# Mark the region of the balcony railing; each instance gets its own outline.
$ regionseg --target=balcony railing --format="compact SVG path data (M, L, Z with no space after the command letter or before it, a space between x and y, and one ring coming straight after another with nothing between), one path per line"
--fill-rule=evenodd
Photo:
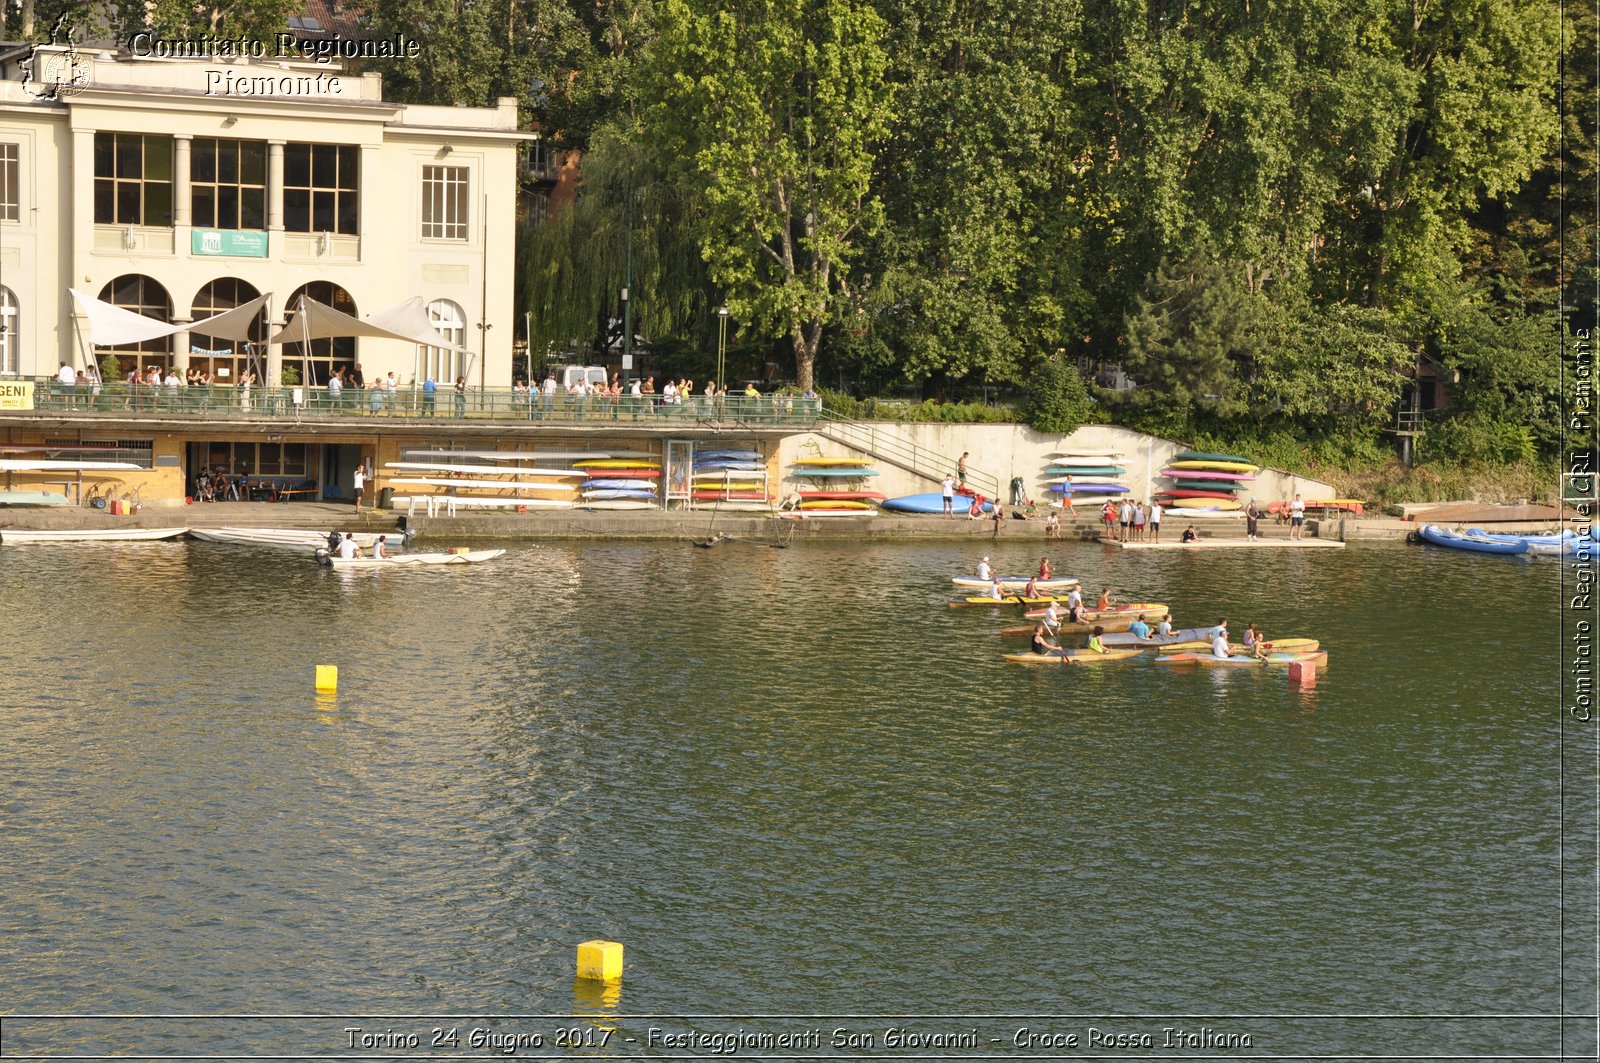
M661 396L586 396L561 393L549 396L506 388L469 388L462 394L443 386L431 397L420 390L344 389L336 394L325 387L282 387L264 388L131 386L124 383L64 386L52 379L35 380L33 410L94 417L119 418L180 418L213 421L246 420L347 421L387 418L537 421L565 424L704 427L717 428L811 428L821 420L821 401L788 395L707 397L695 396L676 404L663 404Z

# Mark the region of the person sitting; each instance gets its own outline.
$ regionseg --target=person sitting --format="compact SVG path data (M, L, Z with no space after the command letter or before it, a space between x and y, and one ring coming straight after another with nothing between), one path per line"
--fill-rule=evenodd
M1021 595L1025 599L1036 599L1042 596L1036 578L1030 578L1025 585Z
M1220 659L1225 659L1231 657L1231 647L1229 643L1228 635L1225 627L1218 627L1212 641L1212 655Z
M378 559L384 559L390 556L387 551L386 546L386 535L379 535L376 540L373 547L372 554L373 558Z
M1002 583L997 577L992 582L989 592L989 597L995 600L1004 600L1006 596L1004 590Z
M1104 632L1103 626L1095 625L1087 643L1087 648L1090 652L1103 654L1107 652L1106 648L1103 644L1101 637Z
M1036 627L1032 636L1031 649L1033 654L1043 656L1050 652L1062 653L1062 646L1049 640L1045 623L1039 623Z
M984 556L980 560L976 568L976 572L977 578L987 581L994 579L994 574L990 564L990 557Z
M1043 623L1047 630L1053 634L1057 632L1063 619L1068 613L1059 600L1052 600L1047 606L1043 619Z
M1110 609L1117 604L1109 588L1104 588L1099 598L1097 606L1097 611L1105 611Z
M982 516L985 502L984 496L980 494L974 496L969 511L968 516L969 520L978 519Z
M1146 622L1143 613L1128 627L1129 633L1136 638L1142 640L1149 639L1151 634L1151 627Z
M1170 612L1158 623L1155 634L1159 637L1166 637L1173 634L1172 618Z
M1049 580L1053 578L1053 570L1047 557L1042 557L1039 565L1038 576L1039 580Z
M346 532L338 548L339 558L347 560L352 560L360 557L360 548L352 533Z
M1182 533L1181 542L1185 544L1196 542L1198 539L1198 535L1194 527L1191 525Z

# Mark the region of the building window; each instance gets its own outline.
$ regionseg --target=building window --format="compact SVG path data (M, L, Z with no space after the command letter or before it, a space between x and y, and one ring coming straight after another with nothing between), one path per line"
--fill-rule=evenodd
M99 298L118 307L163 322L170 322L172 318L172 305L167 291L158 281L144 275L130 274L116 279L102 289ZM103 348L118 353L119 363L124 373L131 366L142 369L153 363L164 368L171 364L172 336L135 343ZM123 352L132 352L132 358L125 357Z
M423 239L466 240L468 228L468 167L423 166L422 235Z
M20 213L19 159L19 145L15 143L0 143L0 221L18 221Z
M267 334L266 311L264 306L250 328L248 342L211 337L197 331L191 331L190 365L210 372L218 385L232 385L237 383L245 369L254 368L260 378L264 378L264 356L261 352ZM193 299L191 319L197 321L231 310L257 297L260 293L251 284L236 278L220 278L205 285ZM254 367L249 364L250 344L258 344Z
M452 382L460 372L457 355L465 336L466 320L462 308L450 300L436 300L427 305L427 310L432 328L449 340L452 346L448 348L419 346L419 357L423 378L430 377L439 382Z
M8 288L0 287L0 376L17 376L20 371L19 357L20 345L20 315L16 295Z
M301 371L300 383L316 386L324 385L336 369L352 369L356 366L357 341L353 336L311 339L309 352L301 341L287 342L283 345L282 358L286 369L292 367ZM358 316L357 306L352 296L339 285L325 281L314 281L292 292L284 306L291 314L297 311L301 295L353 317Z
M231 475L263 475L306 476L308 467L308 444L298 443L212 442L198 445L206 457L205 463L215 470Z
M265 228L265 200L266 146L263 142L196 138L193 142L191 157L191 199L194 227L235 230L259 230Z
M94 199L95 222L101 224L127 224L166 227L172 226L173 172L173 142L171 137L120 133L96 133L94 145L95 184Z
M299 144L291 143L284 148L284 213L286 230L293 232L323 232L355 235L358 231L359 175L359 151L353 146Z
M529 224L535 226L544 224L549 218L549 198L547 192L536 192L526 193L524 201L527 212L527 220Z

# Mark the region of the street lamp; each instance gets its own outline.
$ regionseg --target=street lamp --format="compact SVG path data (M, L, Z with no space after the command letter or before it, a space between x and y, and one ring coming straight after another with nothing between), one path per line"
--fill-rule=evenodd
M717 377L722 389L726 390L727 384L725 369L725 350L728 310L727 306L719 306L717 310L719 322Z

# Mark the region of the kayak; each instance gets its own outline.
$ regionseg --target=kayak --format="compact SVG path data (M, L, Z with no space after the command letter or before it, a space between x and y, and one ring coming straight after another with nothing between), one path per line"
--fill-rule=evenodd
M1487 554L1514 555L1527 554L1529 547L1525 541L1509 542L1500 542L1454 533L1430 524L1419 529L1418 536L1424 542L1434 545Z
M1197 478L1239 481L1252 481L1256 479L1255 475L1248 473L1240 473L1217 470L1206 470L1202 476L1196 477L1197 470L1169 467L1160 472L1161 476L1175 479L1182 478Z
M1089 621L1094 622L1110 617L1127 616L1129 620L1136 620L1139 616L1154 617L1158 620L1166 615L1169 610L1167 603L1139 602L1116 605L1104 610L1096 610L1086 609L1084 614ZM1044 617L1045 609L1026 611L1025 616L1031 619L1038 619Z
M1056 493L1072 493L1082 495L1099 495L1120 494L1129 492L1130 488L1124 485L1113 483L1087 483L1075 482L1071 484L1060 484L1050 487L1049 490Z
M1470 528L1466 534L1470 537L1501 543L1526 543L1528 553L1537 554L1568 554L1576 552L1581 538L1569 529L1565 529L1559 534L1515 534L1491 533L1479 528Z
M1307 638L1286 638L1282 639L1269 640L1269 654L1273 652L1309 653L1320 650L1319 640ZM1210 640L1202 636L1192 639L1164 644L1163 649L1169 652L1181 653L1192 652L1209 652L1211 647ZM1251 649L1241 644L1231 643L1230 648L1234 655L1251 655ZM1202 631L1207 629L1195 629Z
M953 608L994 606L1021 605L1025 607L1034 606L1045 606L1052 602L1066 602L1066 595L1025 598L1017 594L1009 594L1002 598L997 599L987 595L981 596L976 595L959 597L949 600L948 605Z
M1156 495L1156 499L1180 499L1203 498L1233 500L1231 492L1218 490L1183 488L1159 491Z
M1058 625L1054 632L1058 635L1090 635L1097 626L1104 633L1124 632L1137 619L1137 615L1109 616L1099 620L1076 623L1064 622ZM1035 621L1022 625L1011 625L1001 629L997 634L1003 637L1027 636L1032 634L1039 621Z
M1071 465L1051 464L1044 469L1044 476L1119 476L1125 474L1127 470L1123 466L1099 464L1093 465Z
M1236 655L1225 658L1219 658L1209 654L1190 653L1176 654L1158 658L1156 663L1178 666L1221 667L1248 667L1281 666L1297 663L1327 664L1327 652L1291 653L1270 653L1266 658L1259 658L1249 655Z
M1211 492L1223 492L1231 496L1233 493L1247 489L1244 485L1222 480L1212 480L1193 478L1177 479L1173 485L1173 489L1188 490L1201 490Z
M941 493L925 493L886 499L882 504L883 509L901 512L927 514L943 514L943 497ZM958 516L965 516L970 509L974 496L958 494L953 497L953 513ZM983 505L984 512L992 509L992 503L986 501Z
M1080 582L1077 578L1064 577L1048 579L1035 579L1036 588L1042 590L1069 589ZM981 579L976 577L952 577L953 584L959 588L984 590L989 588L994 581ZM1020 593L1032 577L998 577L1004 591L1011 593Z
M797 466L824 466L828 467L851 466L871 466L875 460L865 458L823 457L805 457L796 459L792 463Z
M1178 630L1167 636L1153 636L1141 640L1127 632L1110 633L1103 636L1103 643L1108 646L1138 646L1146 648L1159 647L1181 648L1186 651L1193 648L1209 648L1209 643L1205 637L1210 628L1186 628Z
M803 490L798 493L800 498L805 500L820 499L847 500L874 500L881 501L887 499L883 493L870 491L851 491Z
M1197 462L1209 465L1215 465L1219 463L1237 464L1248 467L1237 471L1249 471L1259 467L1243 456L1209 452L1186 451L1177 454L1167 463L1174 467L1190 467L1184 463Z
M1136 649L1109 649L1104 652L1098 653L1083 649L1069 649L1059 653L1036 654L1031 652L1027 653L1002 654L1003 659L1016 663L1054 665L1071 664L1092 664L1127 659L1138 655L1140 651Z

